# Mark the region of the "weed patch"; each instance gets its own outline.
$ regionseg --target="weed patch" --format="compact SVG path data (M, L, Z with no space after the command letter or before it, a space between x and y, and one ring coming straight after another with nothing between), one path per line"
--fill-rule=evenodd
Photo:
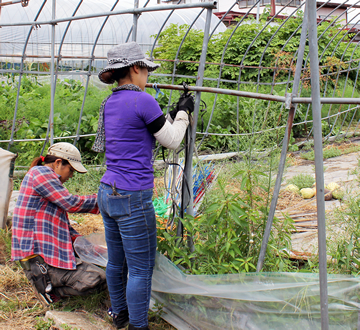
M308 188L312 187L315 182L315 179L313 175L307 174L298 174L300 175L296 175L292 178L287 181L289 182L287 183L296 185L299 189L300 190L303 188Z
M323 158L326 159L340 156L341 155L359 151L360 149L360 145L356 144L346 144L344 145L339 146L333 145L325 146L323 149ZM310 151L305 153L301 153L301 158L312 161L315 160L315 156L314 149Z

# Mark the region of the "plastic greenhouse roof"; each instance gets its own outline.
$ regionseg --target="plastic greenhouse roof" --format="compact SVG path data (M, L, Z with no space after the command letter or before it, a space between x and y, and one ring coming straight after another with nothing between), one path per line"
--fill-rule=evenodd
M70 57L89 57L93 55L98 58L105 57L109 48L113 45L125 42L129 38L129 33L133 23L133 14L123 14L109 17L100 34L101 26L107 18L99 17L72 21L60 51L63 58ZM1 7L0 23L33 22L38 14L38 21L50 21L52 14L52 1L30 0L28 7L22 7L20 3ZM31 26L5 26L0 29L0 61L22 54ZM81 3L75 16L109 12L114 5L115 0L103 0L99 1L91 0L57 0L56 5L56 19L61 18L71 17L79 3ZM154 41L152 34L156 36L171 10L152 12L145 12L140 15L138 20L137 41L142 47L144 51L150 50ZM51 25L41 25L31 31L25 54L33 57L26 59L32 61L43 61L51 56ZM190 25L202 9L198 8L175 10L167 22L166 26L172 23L185 24ZM55 55L59 55L59 47L69 22L61 22L56 25L55 40ZM134 2L130 0L120 0L113 10L134 8ZM205 25L206 11L204 11L192 28L204 30ZM212 18L210 32L214 29L219 20L214 14ZM225 24L221 23L215 33L221 32L226 30ZM155 2L150 2L146 7L157 6ZM143 7L145 2L141 0L138 7Z

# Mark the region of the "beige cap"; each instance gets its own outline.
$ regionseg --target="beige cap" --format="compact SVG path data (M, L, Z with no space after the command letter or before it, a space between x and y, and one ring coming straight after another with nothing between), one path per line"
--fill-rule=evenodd
M81 155L78 149L73 145L69 143L65 142L60 142L54 144L48 148L48 155L51 155L67 160L74 169L75 170L80 173L85 173L87 172L86 168L82 165L81 160Z

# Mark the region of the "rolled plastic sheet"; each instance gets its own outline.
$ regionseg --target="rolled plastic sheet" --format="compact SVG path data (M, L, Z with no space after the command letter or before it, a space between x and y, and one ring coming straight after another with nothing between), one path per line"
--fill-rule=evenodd
M248 273L217 275L187 275L163 255L157 253L152 282L152 298L164 306L164 310L169 312L178 319L178 324L183 324L183 329L220 330L228 329L255 330L296 330L321 329L319 273ZM358 329L360 324L359 320L360 302L360 277L344 275L336 275L328 274L328 295L329 329Z

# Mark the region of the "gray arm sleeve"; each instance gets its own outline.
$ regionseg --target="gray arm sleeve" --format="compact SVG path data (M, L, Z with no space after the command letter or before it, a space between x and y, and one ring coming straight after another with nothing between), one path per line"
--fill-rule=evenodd
M174 149L178 148L184 136L187 127L189 123L188 114L184 111L179 111L176 116L172 124L171 124L170 120L172 121L169 115L163 127L159 131L154 134L154 136L159 143L166 148L174 150Z

